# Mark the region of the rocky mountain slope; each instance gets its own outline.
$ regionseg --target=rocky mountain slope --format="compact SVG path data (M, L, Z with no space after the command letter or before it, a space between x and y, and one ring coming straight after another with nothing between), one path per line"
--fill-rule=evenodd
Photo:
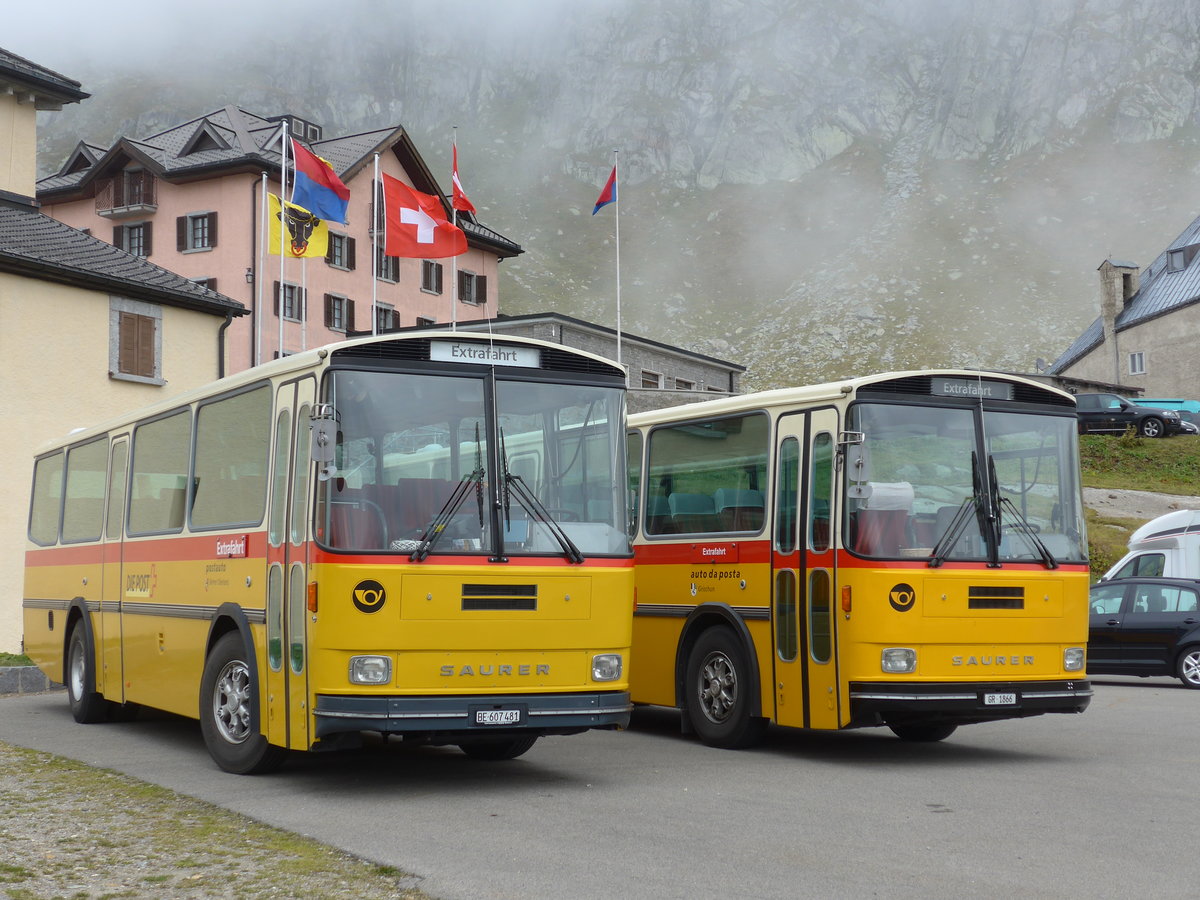
M1160 0L594 0L490 4L469 0L378 4L350 0L318 30L273 24L267 41L255 20L220 32L217 40L169 43L170 65L153 52L80 56L58 66L94 94L84 105L44 116L41 126L42 170L58 167L78 138L105 144L118 134L142 135L231 101L258 113L295 112L342 134L398 122L409 128L435 172L448 172L452 125L458 128L460 172L483 221L521 243L528 252L503 266L502 310L515 313L552 309L609 324L615 323L614 215L620 214L622 319L626 330L750 364L753 387L816 380L872 369L954 364L1032 370L1038 357L1051 361L1096 314L1096 266L1109 255L1146 263L1200 212L1200 5ZM620 201L592 218L590 208L611 166L619 149Z

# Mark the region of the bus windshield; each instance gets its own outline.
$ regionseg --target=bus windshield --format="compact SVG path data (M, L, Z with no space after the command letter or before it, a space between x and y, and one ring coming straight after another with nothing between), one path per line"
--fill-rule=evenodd
M854 404L848 415L848 432L862 434L862 445L851 445L845 470L847 499L843 523L848 547L869 557L928 559L933 566L948 560L1039 563L1052 567L1060 563L1086 561L1086 539L1077 469L1077 424L1073 416L998 411L994 408L897 405L870 402Z
M625 461L622 447L623 395L619 388L513 381L490 377L334 370L327 380L326 395L338 422L334 462L324 470L318 501L317 533L326 545L336 549L414 554L416 560L430 554L559 555L578 561L579 554L628 555L631 551L626 528L627 504L622 495Z

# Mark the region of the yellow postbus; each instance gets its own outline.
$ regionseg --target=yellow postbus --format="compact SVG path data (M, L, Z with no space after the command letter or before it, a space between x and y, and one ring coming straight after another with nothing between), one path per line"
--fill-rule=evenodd
M743 747L760 739L768 722L817 730L886 725L903 740L942 740L962 724L1086 709L1092 693L1085 675L1089 582L1073 397L1026 379L991 373L950 370L888 374L710 401L630 416L630 486L637 499L635 549L636 596L630 689L635 703L681 708L684 728L712 746Z
M137 704L197 718L212 758L226 771L246 773L270 770L290 751L354 746L365 731L454 746L477 758L508 759L525 752L539 737L626 726L631 711L627 673L633 606L632 551L628 534L623 371L601 357L534 340L447 332L418 331L349 341L285 357L114 421L74 433L37 453L29 519L23 611L25 650L49 676L64 682L75 720L90 723Z

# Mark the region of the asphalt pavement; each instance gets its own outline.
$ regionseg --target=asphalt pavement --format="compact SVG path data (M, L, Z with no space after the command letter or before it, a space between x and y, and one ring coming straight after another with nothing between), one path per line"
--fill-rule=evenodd
M619 898L734 898L1191 897L1200 875L1191 825L1200 788L1200 691L1185 690L1175 679L1099 679L1088 712L969 726L939 744L906 744L880 729L827 734L772 728L763 747L747 751L712 750L678 734L677 714L659 709L637 709L631 731L544 739L515 762L473 761L454 748L411 747L392 740L337 754L299 754L276 775L247 777L224 774L207 757L196 722L154 713L126 723L74 724L62 692L0 698L0 740L130 774L417 875L423 890L443 900Z

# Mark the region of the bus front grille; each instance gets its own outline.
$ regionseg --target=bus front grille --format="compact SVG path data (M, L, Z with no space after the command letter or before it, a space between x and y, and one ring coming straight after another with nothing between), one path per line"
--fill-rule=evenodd
M462 595L462 611L518 610L523 611L535 611L537 607L537 598L538 586L534 584L463 584Z
M989 610L1006 609L1019 610L1024 608L1024 588L1020 586L1011 587L999 586L969 586L968 591L968 608L974 610Z

